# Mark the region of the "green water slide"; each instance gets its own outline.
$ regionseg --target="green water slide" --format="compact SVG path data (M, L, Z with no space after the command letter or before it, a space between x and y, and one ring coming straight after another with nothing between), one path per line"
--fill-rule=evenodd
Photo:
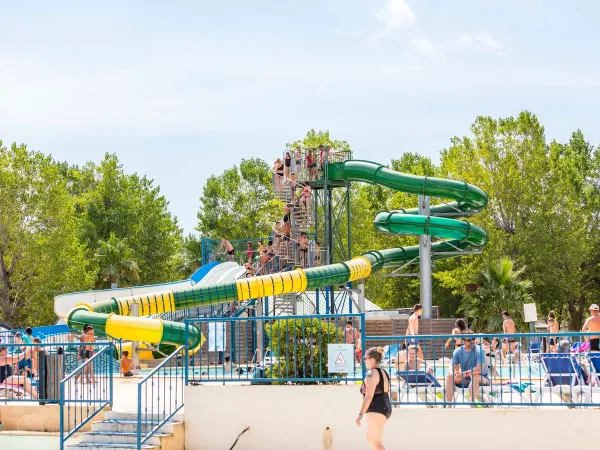
M430 207L430 217L420 216L417 208L381 212L374 218L375 225L379 230L394 233L417 235L426 235L446 239L432 244L432 259L439 259L455 256L460 252L480 251L488 244L487 234L482 228L463 220L457 220L453 218L469 215L477 212L486 206L488 201L486 193L477 187L461 181L413 175L397 172L377 163L359 160L349 160L344 162L327 164L327 179L334 181L357 181L380 185L401 192L424 195L454 200ZM374 269L395 266L418 261L419 245L369 252L378 257Z
M70 328L81 329L86 324L92 324L96 328L113 337L153 344L163 344L159 352L147 348L141 355L141 359L159 358L175 350L173 345L187 345L195 352L202 346L203 337L200 329L192 324L188 329L187 338L184 324L141 317L200 306L204 306L234 301L246 301L258 298L338 285L367 278L373 273L383 268L418 262L419 246L409 246L368 252L351 260L328 265L233 280L207 285L200 285L180 291L166 290L101 301L89 304L78 304L67 314L66 321ZM431 247L433 259L455 256L461 252L478 251L484 248L488 241L487 234L480 227L455 218L475 213L487 205L487 196L482 190L465 182L404 174L389 169L382 165L367 161L351 160L340 163L326 164L326 177L332 181L357 181L377 184L398 191L453 200L430 208L431 217L421 216L416 209L381 212L374 218L377 229L394 233L435 236L446 240L433 243ZM132 317L132 308L134 304L138 305L138 317Z

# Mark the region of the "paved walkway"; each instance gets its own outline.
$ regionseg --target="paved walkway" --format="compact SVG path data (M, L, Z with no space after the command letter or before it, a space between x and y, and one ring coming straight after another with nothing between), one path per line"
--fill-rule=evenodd
M2 431L0 434L0 449L5 450L22 450L27 449L50 450L59 450L60 446L58 433L32 433L22 432ZM67 443L77 443L77 437L73 437Z

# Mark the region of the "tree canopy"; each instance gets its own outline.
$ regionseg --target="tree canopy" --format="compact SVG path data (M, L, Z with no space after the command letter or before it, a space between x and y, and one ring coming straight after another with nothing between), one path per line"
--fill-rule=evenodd
M153 181L144 176L126 173L116 155L108 154L100 161L73 166L15 144L8 147L0 146L0 320L14 326L32 325L54 321L52 302L54 295L103 286L117 279L126 284L145 284L165 282L190 276L201 264L201 238L225 238L232 240L264 237L271 233L273 222L283 214L283 205L273 197L270 165L258 158L245 159L222 173L209 177L200 194L197 235L184 236L169 208L169 204ZM489 206L469 219L489 232L489 245L482 253L436 261L433 271L433 295L444 316L467 315L478 319L482 327L495 328L500 308L507 306L518 319L523 298L535 302L541 315L554 309L563 323L578 330L590 303L600 303L600 151L577 129L566 142L547 141L543 126L535 115L525 110L513 118L477 117L468 134L451 138L449 146L441 151L439 164L422 155L407 152L388 162L388 167L401 172L462 180L482 188L489 196ZM417 197L375 185L352 183L350 192L352 209L351 224L341 223L340 228L350 226L354 255L379 249L417 244L415 236L396 236L374 231L373 218L380 211L417 206ZM384 308L407 307L419 301L419 279L408 277L373 277L366 282L366 296ZM309 130L306 135L287 144L287 148L328 146L350 152L349 142L333 139L328 131ZM497 300L499 282L491 288L494 277L509 270L519 285L528 285L513 303ZM473 282L481 289L471 293Z
M67 183L50 157L29 150L23 145L14 144L7 148L0 142L0 319L11 327L26 323L39 324L52 317L52 304L49 300L55 295L92 286L92 278L86 270L85 247L77 240L77 221L74 214L75 206L67 188Z
M117 277L121 283L158 283L177 279L176 267L182 243L180 230L175 219L168 210L168 202L153 181L135 174L126 174L116 156L108 154L99 164L90 162L81 167L55 161L51 157L14 144L7 148L0 143L0 266L0 320L12 326L47 324L56 320L52 307L54 296L69 292L92 289L98 279L97 287L110 287L112 265L107 263L109 243L117 244L124 238L129 246L117 269ZM134 262L139 266L139 278L135 276L138 272L129 262Z
M282 204L273 198L272 187L272 175L269 165L264 161L256 158L242 160L239 166L234 166L217 176L210 176L204 187L200 201L201 205L198 214L198 225L197 229L203 237L216 239L225 238L229 240L268 236L276 219L282 215Z

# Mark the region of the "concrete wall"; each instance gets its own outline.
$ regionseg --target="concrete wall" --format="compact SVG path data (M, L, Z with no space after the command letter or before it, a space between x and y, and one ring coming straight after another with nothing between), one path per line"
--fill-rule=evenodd
M361 398L358 386L205 386L187 386L185 394L185 435L186 450L230 449L239 433L249 425L249 430L239 438L235 450L264 449L366 449L366 423L360 429L353 423L360 409ZM467 448L481 448L487 450L513 450L587 448L598 440L594 424L598 415L597 410L565 409L458 409L410 408L395 408L384 432L385 449L426 449L463 450Z
M60 432L60 407L57 405L46 405L42 406L34 404L20 405L14 403L0 406L0 420L2 423L2 429L8 431L56 432ZM91 422L104 420L104 411L100 411L96 416L81 429L81 432L91 430ZM86 417L87 413L86 408L72 408L71 413L71 419L74 417Z

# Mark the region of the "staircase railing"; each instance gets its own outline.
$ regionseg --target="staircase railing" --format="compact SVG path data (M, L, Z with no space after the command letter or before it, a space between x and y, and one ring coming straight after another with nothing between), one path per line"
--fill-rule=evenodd
M113 406L113 392L114 358L115 346L111 344L104 344L102 348L89 359L60 381L59 391L60 413L60 449L64 450L65 442L76 432L107 406ZM99 362L103 356L108 356L108 365L107 370L100 373L93 368L94 363ZM94 375L96 383L90 383L84 386L83 380L90 374ZM93 345L98 348L99 343ZM78 350L84 347L78 346Z
M142 446L163 426L184 407L184 396L185 378L182 366L178 371L177 362L177 357L182 354L185 359L186 351L186 346L180 346L138 384L137 429L137 449L141 450Z

